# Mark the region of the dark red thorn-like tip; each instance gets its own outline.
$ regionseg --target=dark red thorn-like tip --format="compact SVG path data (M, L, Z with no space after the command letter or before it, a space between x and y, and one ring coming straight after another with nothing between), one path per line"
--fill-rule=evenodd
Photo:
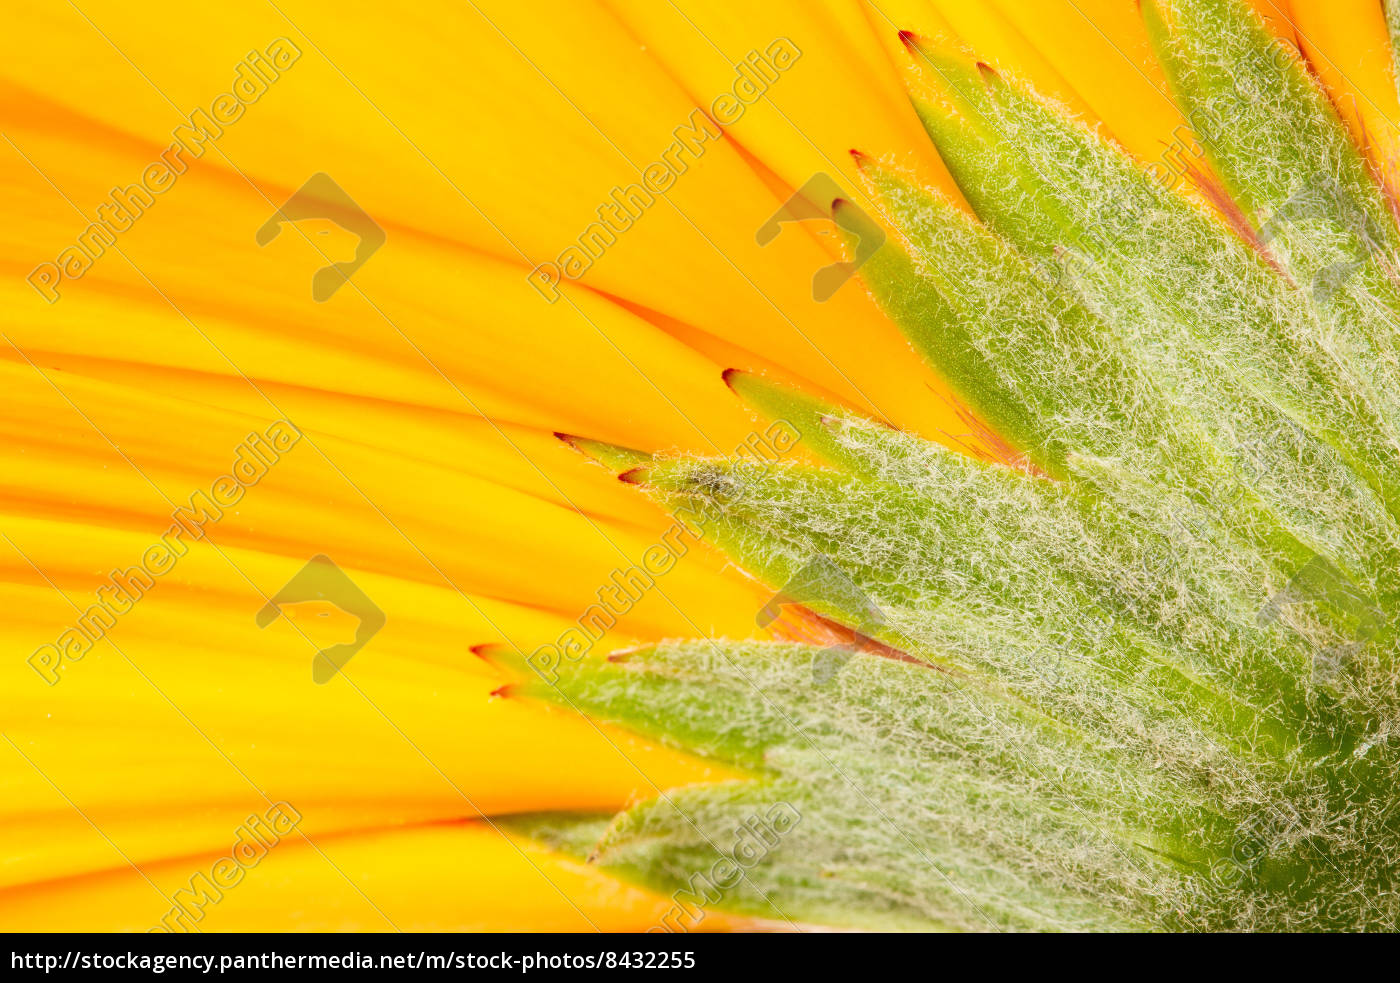
M726 386L733 390L736 377L740 376L744 374L743 370L733 367L722 370L721 377Z
M848 152L851 157L858 168L865 168L870 162L871 158L866 153L852 147Z
M650 469L649 465L641 465L623 472L618 475L618 480L624 483L641 486L646 484Z
M624 663L630 661L648 646L643 645L638 645L612 651L606 658L606 661L613 663Z
M468 648L471 654L485 661L490 662L492 651L500 649L502 644L495 642L487 642L473 645Z
M994 81L1000 81L1000 75L993 67L986 63L980 61L976 63L976 67L979 73L985 80Z
M553 436L567 447L591 461L597 462L597 459L580 443L586 439L576 435L561 432L554 432Z
M510 698L510 692L516 684L512 683L507 683L494 689L490 692L489 696L493 698Z
M899 30L898 35L899 39L906 48L912 50L916 47L920 40L919 36L912 31L904 30Z

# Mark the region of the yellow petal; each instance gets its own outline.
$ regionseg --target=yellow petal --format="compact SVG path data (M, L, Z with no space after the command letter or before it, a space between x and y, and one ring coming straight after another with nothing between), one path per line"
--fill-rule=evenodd
M1185 163L1198 170L1205 167L1191 130L1170 96L1166 80L1152 53L1136 5L1118 0L1043 0L1036 2L997 0L995 6L1029 38L1034 38L1038 50L1078 93L1111 135L1141 162L1160 165L1178 179L1185 173Z
M0 925L8 931L43 931L53 928L53 912L62 911L64 928L71 931L148 931L163 924L207 932L290 931L392 932L435 931L489 932L518 931L523 925L544 932L637 932L660 926L673 907L672 900L617 881L591 867L515 837L507 838L481 822L374 830L318 839L314 844L293 834L275 845L240 875L231 866L216 899L203 907L191 901L190 878L207 877L237 839L230 829L223 852L207 852L131 868L111 849L112 867L100 873L0 891ZM715 931L742 929L754 923L707 911L694 930ZM200 917L167 917L180 901L193 907Z
M1330 0L1325 4L1312 0L1292 0L1291 23L1307 57L1354 136L1385 181L1394 200L1400 190L1400 100L1397 95L1393 56L1382 4L1376 0Z

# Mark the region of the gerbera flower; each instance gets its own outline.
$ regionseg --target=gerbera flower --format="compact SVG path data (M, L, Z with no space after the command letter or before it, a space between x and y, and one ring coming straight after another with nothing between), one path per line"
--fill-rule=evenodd
M1400 556L1399 266L1400 114L1387 10L1379 1L1067 0L1063 2L451 5L399 8L282 2L228 11L78 2L16 10L4 44L6 474L0 511L6 611L2 924L9 930L1283 929L1391 927L1394 917L1397 560Z

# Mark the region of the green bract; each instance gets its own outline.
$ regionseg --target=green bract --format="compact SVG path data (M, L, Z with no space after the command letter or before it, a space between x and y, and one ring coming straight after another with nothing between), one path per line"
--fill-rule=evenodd
M1400 593L1400 234L1384 195L1315 81L1235 0L1144 0L1144 16L1175 96L1222 185L1197 198L1163 187L1146 169L1025 87L912 38L915 107L977 217L910 181L896 167L861 158L868 189L891 235L859 272L876 299L970 410L1004 442L1005 462L975 460L753 376L731 372L730 387L760 415L789 422L824 466L657 458L574 441L666 505L704 516L706 536L750 572L855 636L828 646L688 641L578 662L529 691L752 772L751 781L681 789L612 818L528 817L521 828L627 877L722 908L787 922L875 928L1036 929L1394 929L1400 832L1396 611ZM736 828L782 804L800 818L753 860L712 877Z

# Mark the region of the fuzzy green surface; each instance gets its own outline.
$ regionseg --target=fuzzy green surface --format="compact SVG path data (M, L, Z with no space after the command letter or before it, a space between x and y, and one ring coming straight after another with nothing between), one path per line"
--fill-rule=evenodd
M762 416L790 421L827 466L655 458L575 442L666 505L703 518L704 537L787 598L861 634L830 646L687 640L574 664L550 681L517 664L530 692L753 772L754 780L675 790L612 818L530 817L520 828L632 880L712 906L798 925L931 929L1393 929L1400 917L1400 767L1396 613L1400 592L1400 232L1370 171L1315 82L1238 0L1157 0L1142 7L1173 92L1249 228L1237 230L1200 200L1162 187L1142 167L1026 88L925 48L912 101L978 218L910 182L893 163L867 162L862 171L894 235L859 271L869 290L966 404L1010 445L1018 466L978 461L744 373L727 376L735 393ZM715 888L715 864L734 860L738 832L782 806L801 818Z

